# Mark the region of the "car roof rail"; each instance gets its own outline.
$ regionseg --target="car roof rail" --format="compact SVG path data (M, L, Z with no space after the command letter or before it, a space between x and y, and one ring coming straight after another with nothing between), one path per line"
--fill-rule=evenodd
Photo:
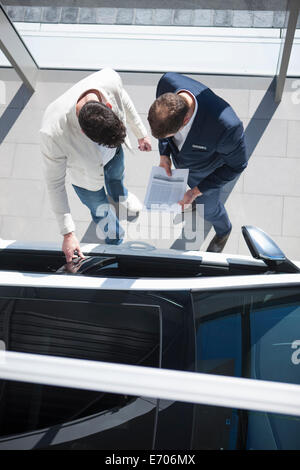
M295 264L289 260L275 242L271 238L270 236L258 227L248 225L246 226L242 226L242 232L247 245L253 257L264 261L267 266L273 271L280 273L299 273L300 269Z

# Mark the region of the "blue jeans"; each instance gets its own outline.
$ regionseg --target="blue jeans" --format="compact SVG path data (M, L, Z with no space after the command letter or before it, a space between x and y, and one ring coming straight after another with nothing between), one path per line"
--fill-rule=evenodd
M115 213L114 208L109 204L104 186L99 191L92 191L73 185L73 188L83 204L87 206L90 210L92 218L97 226L96 230L99 238L104 240L108 244L120 244L123 240L124 232ZM114 157L104 166L104 176L106 189L109 196L117 203L120 197L126 198L128 194L127 190L124 186L124 154L121 145L117 150Z

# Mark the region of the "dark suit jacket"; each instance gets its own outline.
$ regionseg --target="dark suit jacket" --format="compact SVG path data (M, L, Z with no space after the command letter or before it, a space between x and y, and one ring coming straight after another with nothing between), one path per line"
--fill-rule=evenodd
M202 194L210 189L219 188L236 177L246 168L247 164L243 125L229 104L214 93L202 83L180 74L170 72L163 75L157 86L157 97L168 92L175 93L182 89L188 90L196 97L198 104L198 110L187 138L180 153L171 138L159 139L159 150L161 155L171 155L176 168L189 168L190 172L189 183L191 187L197 185Z

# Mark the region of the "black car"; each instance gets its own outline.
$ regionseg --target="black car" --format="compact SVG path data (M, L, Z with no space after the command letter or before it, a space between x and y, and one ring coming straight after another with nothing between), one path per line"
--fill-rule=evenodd
M117 247L87 245L82 248L87 258L66 265L63 253L55 246L32 246L14 242L1 241L0 262L0 348L7 351L182 371L255 379L300 385L300 264L289 261L271 239L259 229L250 226L241 228L253 257L232 255L157 249L143 244L125 244ZM28 381L2 379L0 383L0 449L103 449L107 450L154 449L194 450L203 449L300 449L300 414L288 415L124 394L58 386Z

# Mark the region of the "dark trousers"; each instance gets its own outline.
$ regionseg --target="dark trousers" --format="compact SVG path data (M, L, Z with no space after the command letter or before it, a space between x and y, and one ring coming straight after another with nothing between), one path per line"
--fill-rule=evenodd
M196 204L204 204L204 219L210 222L213 226L217 235L221 237L228 233L231 230L232 226L230 221L226 210L223 203L220 201L220 197L221 189L211 189L206 192L195 200Z

